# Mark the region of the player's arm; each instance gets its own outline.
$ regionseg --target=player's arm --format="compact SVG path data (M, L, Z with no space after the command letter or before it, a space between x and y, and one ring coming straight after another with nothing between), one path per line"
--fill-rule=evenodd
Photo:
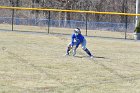
M74 37L75 39L74 35L72 35L71 40L71 47L73 47L74 43Z
M81 42L79 41L81 40L77 40L76 48L78 48Z

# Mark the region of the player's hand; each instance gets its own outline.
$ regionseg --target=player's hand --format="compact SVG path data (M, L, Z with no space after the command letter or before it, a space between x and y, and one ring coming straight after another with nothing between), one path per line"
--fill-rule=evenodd
M74 46L70 46L71 50L73 47Z

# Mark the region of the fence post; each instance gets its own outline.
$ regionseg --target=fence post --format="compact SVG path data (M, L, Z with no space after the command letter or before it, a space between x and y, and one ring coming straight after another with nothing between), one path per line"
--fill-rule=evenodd
M128 26L128 22L127 18L128 20L128 15L126 15L125 18L125 39L127 39L127 26L128 28L127 24ZM125 5L124 7L124 11L126 14L128 9L127 4L127 0L124 0Z
M87 23L88 19L87 21L88 16L87 18L87 12L86 15L86 37L87 35Z
M50 32L50 12L49 10L48 21L48 35Z
M12 32L14 29L13 30L14 21L14 12L15 12L13 8L12 10Z
M127 27L128 23L128 19L127 21L128 17L126 14L125 19L125 39L127 39L127 28L128 26Z

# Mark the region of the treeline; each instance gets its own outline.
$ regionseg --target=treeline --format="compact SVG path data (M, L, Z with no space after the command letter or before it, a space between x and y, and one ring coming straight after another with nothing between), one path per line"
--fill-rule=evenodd
M0 0L0 4L2 5L9 6L26 7L30 7L35 8L35 7L46 8L55 8L60 9L77 10L88 10L92 11L109 12L113 12L130 13L135 13L135 6L136 0ZM58 12L51 12L51 19L60 20L78 20L82 21L86 20L86 14L84 13L76 13ZM91 14L87 14L88 21L106 22L125 22L125 16L113 15L107 15ZM48 11L20 11L18 10L16 14L17 17L26 17L33 18L31 17L40 18L48 18ZM128 17L128 22L132 22L134 21L134 17Z

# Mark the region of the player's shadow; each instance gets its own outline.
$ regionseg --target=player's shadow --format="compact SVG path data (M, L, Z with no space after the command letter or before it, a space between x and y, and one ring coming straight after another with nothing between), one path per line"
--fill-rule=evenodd
M96 58L107 59L105 57L95 56L93 57Z
M80 56L76 55L75 57L80 58L89 58L89 56ZM105 57L95 56L93 58L103 59L107 59Z

